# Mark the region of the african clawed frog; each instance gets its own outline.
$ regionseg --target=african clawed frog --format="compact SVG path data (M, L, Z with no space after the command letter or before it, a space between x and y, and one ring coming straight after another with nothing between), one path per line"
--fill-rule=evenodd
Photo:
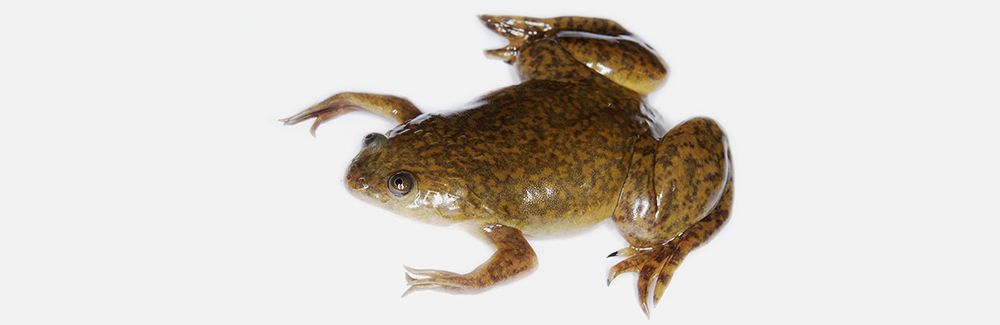
M626 258L609 270L608 283L623 272L637 272L640 306L648 318L650 289L654 305L658 301L677 267L690 251L708 239L729 217L733 193L733 176L727 139L721 128L710 118L693 118L667 131L656 112L647 106L643 97L663 84L668 70L655 51L612 20L577 17L544 19L506 16L480 16L484 25L510 41L507 47L486 51L487 56L515 65L522 83L487 93L462 110L439 114L425 114L403 97L362 93L340 93L283 121L290 125L315 117L312 129L345 112L358 109L372 112L401 123L385 134L373 133L364 137L362 150L351 163L346 176L346 187L357 197L398 214L434 224L460 224L498 248L489 259L467 275L437 270L407 268L408 292L427 289L457 293L479 291L536 267L536 255L523 235L543 236L591 226L610 217L630 245L609 255Z

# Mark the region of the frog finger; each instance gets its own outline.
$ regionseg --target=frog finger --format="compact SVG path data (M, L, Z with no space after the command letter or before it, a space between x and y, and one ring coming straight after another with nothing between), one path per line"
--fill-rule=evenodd
M371 112L401 124L423 113L408 100L402 97L365 93L343 92L334 95L288 118L278 120L287 125L295 124L311 118L316 118L310 130L311 134L315 137L315 131L320 124L353 110L362 110Z
M404 269L409 273L407 274L412 274L418 276L436 277L459 276L460 274L453 272L431 269L415 269L408 266L404 265Z
M501 225L484 225L486 226L471 227L479 237L482 237L497 247L497 251L489 259L471 272L465 274L433 269L416 269L403 265L407 272L405 276L407 283L410 287L403 293L403 297L415 291L430 290L461 294L478 292L534 269L537 263L536 255L519 230Z
M452 272L432 270L425 271L435 271L444 273L440 276L435 276L427 278L414 278L408 272L405 277L408 287L400 297L404 297L416 291L432 290L453 293L467 293L476 291L474 287L448 280L449 279L461 282L461 275ZM443 275L445 274L453 274L451 275Z

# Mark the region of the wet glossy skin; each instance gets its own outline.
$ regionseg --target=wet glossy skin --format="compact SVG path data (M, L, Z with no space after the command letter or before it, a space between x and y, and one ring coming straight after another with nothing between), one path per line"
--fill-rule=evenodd
M407 268L408 292L426 289L459 293L479 291L534 268L538 259L523 235L540 236L581 229L611 217L630 246L610 254L627 258L609 271L608 283L619 273L637 271L640 305L648 317L649 292L655 305L678 265L691 250L707 240L728 219L733 190L728 144L722 129L710 118L689 119L668 132L655 112L645 105L644 95L662 85L667 69L655 52L612 20L576 17L544 18L481 16L484 25L510 40L508 47L487 51L487 55L515 65L523 82L487 94L460 110L441 114L423 114L404 97L359 93L340 93L284 121L289 125L315 117L313 132L319 124L352 109L368 110L401 123L385 134L370 133L347 171L346 186L355 196L401 215L439 225L457 224L497 246L497 253L470 274Z

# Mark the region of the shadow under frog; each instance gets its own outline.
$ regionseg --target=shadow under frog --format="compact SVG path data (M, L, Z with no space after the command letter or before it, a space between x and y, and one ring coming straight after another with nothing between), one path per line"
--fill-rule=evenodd
M667 131L662 121L645 102L645 95L663 85L668 70L654 50L612 20L578 17L538 18L484 15L479 18L486 26L510 41L507 47L486 51L487 56L513 64L522 82L484 95L466 109L442 114L425 114L403 97L363 93L339 93L283 121L292 125L314 117L311 133L322 123L354 109L368 111L401 123L385 134L373 133L364 137L363 148L347 170L346 185L351 193L361 199L398 214L429 223L444 225L458 224L494 245L497 251L471 273L461 274L439 270L406 268L409 288L404 295L417 290L435 290L461 294L480 291L535 268L538 258L523 235L553 235L592 226L609 217L630 245L608 255L626 258L609 270L608 284L619 274L636 271L640 306L648 318L650 302L657 304L678 265L690 251L708 240L729 217L733 194L733 176L727 137L714 120L702 117L690 119Z

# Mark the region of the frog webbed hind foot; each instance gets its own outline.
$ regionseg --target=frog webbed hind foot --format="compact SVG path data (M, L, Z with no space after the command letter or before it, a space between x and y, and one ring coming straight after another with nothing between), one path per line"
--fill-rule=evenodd
M591 73L597 73L622 86L644 95L662 86L666 82L667 66L653 49L613 20L597 18L567 16L551 18L534 18L530 17L481 15L480 20L485 26L509 41L508 45L502 48L484 51L487 57L500 60L517 66L521 81L532 79L571 80L581 77L589 77ZM530 48L537 48L533 53Z
M634 272L638 273L637 287L640 306L647 318L650 316L650 301L655 308L665 291L674 273L689 252L708 241L714 233L722 227L729 218L733 194L733 184L731 174L725 191L717 206L704 218L699 221L672 241L646 249L640 249L629 247L611 253L608 257L626 257L609 270L607 282L608 286L618 275L629 272Z
M392 120L401 124L423 113L408 100L402 97L376 94L347 92L343 92L334 95L290 117L278 120L287 125L296 124L311 118L316 118L310 129L311 134L315 137L315 130L323 123L352 110L364 110Z
M649 302L652 297L653 307L657 304L669 281L683 257L678 255L675 245L666 244L648 249L641 250L630 247L612 253L609 257L616 256L626 256L625 260L621 261L610 269L607 282L609 285L618 275L629 272L634 272L638 273L637 287L640 306L645 315L649 318ZM653 289L654 296L650 297L650 289Z
M538 18L519 16L479 15L482 23L499 35L508 39L510 44L503 48L484 51L488 57L501 60L509 64L514 62L518 53L526 44L539 39L552 36L561 31L580 31L609 36L627 35L628 31L612 20L584 17L574 17L568 16L552 18Z

